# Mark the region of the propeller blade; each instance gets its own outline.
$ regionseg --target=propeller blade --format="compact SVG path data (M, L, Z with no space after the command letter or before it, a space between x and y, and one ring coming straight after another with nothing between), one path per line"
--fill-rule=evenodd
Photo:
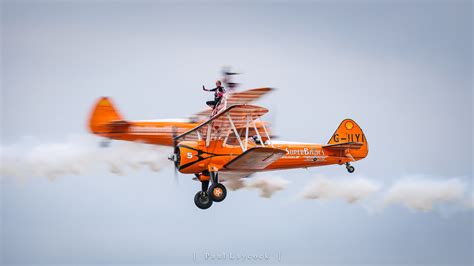
M177 131L175 126L172 127L173 146L173 150L174 154L173 158L174 168L174 176L175 184L179 184L178 173L177 156L178 156L177 153L178 151L176 150L177 146L177 142L175 138L176 138L177 134Z
M224 72L224 75L240 75L240 73L230 72Z
M179 185L178 170L175 166L174 174L174 178L176 186L177 185Z

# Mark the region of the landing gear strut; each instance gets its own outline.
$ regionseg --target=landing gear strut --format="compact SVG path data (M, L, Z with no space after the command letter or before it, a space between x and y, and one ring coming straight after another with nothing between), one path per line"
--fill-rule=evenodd
M222 183L218 183L218 173L216 172L211 172L210 174L212 183L208 190L208 193L212 200L216 202L220 202L224 200L226 196L227 192L225 187Z
M194 198L194 201L197 207L201 209L206 209L212 206L212 202L219 202L223 201L226 197L227 191L224 185L218 182L218 172L209 172L210 177L207 177L207 173L203 178L202 172L201 174L196 174L196 177L200 180L202 185L201 190L197 192ZM211 185L209 187L210 181ZM207 180L204 178L208 178Z
M354 166L351 166L349 162L347 162L345 163L346 167L346 168L349 173L353 173L355 170Z
M194 199L195 204L198 208L203 209L207 209L212 206L213 200L212 200L207 192L207 190L209 186L209 180L204 180L206 181L200 181L202 182L202 186L201 191L198 191L195 196Z

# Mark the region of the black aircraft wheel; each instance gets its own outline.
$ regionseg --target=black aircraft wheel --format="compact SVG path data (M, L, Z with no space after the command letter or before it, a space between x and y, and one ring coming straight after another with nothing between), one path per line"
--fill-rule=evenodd
M355 168L353 166L349 165L348 167L347 165L347 170L349 173L353 173L355 170Z
M207 193L207 192L198 191L195 196L194 199L194 201L197 207L201 209L207 209L212 206L213 201L212 200Z
M227 192L225 187L224 185L220 183L216 183L211 185L208 191L208 193L212 200L216 202L220 202L224 200L226 197Z

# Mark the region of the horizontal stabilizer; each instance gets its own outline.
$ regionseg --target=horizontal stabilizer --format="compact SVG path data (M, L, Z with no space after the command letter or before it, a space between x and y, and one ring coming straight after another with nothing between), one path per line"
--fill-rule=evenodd
M344 142L346 143L341 143L333 144L323 145L323 148L325 148L333 150L347 150L349 149L356 150L360 149L363 145L365 143L357 142Z

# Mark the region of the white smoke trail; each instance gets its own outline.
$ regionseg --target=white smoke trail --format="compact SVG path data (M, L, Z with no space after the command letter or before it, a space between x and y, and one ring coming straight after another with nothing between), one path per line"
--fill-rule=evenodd
M118 141L114 142L108 147L100 147L98 138L91 136L73 136L62 142L52 143L20 143L0 148L1 159L0 170L0 176L23 177L29 177L36 176L52 178L68 175L78 175L94 169L106 166L110 172L117 174L124 174L127 168L134 169L139 169L144 166L149 168L154 171L157 171L167 164L166 157L170 150L152 145L130 142L124 142Z
M231 179L229 180L224 182L227 189L234 191L244 188L246 185L243 179Z
M408 176L396 181L392 184L384 188L373 181L362 177L338 178L330 178L320 175L305 187L299 196L305 199L335 199L340 198L352 203L363 199L372 198L369 205L365 204L365 207L372 212L374 209L380 211L392 205L399 205L404 206L412 210L424 212L432 211L436 206L448 203L457 205L453 209L474 209L474 195L466 196L465 193L467 186L460 178L438 178L418 176Z
M414 210L426 212L432 210L434 206L441 203L456 202L461 202L463 198L466 189L465 184L456 178L453 178L442 180L429 179L425 178L411 177L413 178L406 178L396 181L389 189L383 198L383 207L393 204L399 204Z
M319 175L309 184L305 188L300 195L303 199L334 199L339 198L343 199L349 203L352 203L368 197L379 190L379 186L375 183L367 179L361 177L349 178L335 178L331 179L321 175Z
M270 175L260 175L258 174L248 179L232 179L225 181L225 185L228 189L233 190L237 190L245 188L248 189L256 189L260 191L260 196L266 198L272 197L275 192L280 191L286 188L291 182L278 176Z
M257 177L253 180L245 184L247 188L252 188L260 190L260 196L266 198L270 198L275 192L280 191L286 188L290 183L291 182L287 180L277 176L260 176L262 177Z
M132 142L115 141L107 148L99 147L99 138L92 136L73 136L62 142L52 143L36 143L31 140L8 146L0 147L0 177L31 177L35 176L53 178L61 176L83 174L98 168L107 167L110 172L117 174L125 174L127 170L135 170L147 167L154 171L158 171L169 164L166 156L173 151L169 148ZM474 209L474 193L465 196L468 186L458 178L438 178L414 176L405 177L382 189L376 182L363 177L331 178L319 175L299 194L303 199L343 199L349 203L357 202L370 197L378 200L376 204L380 210L392 205L401 205L413 210L425 212L433 210L436 206L446 203L454 203L463 208ZM230 190L235 190L243 188L260 190L260 197L270 198L275 192L285 189L291 182L277 176L269 175L258 176L243 180L231 180L225 183Z

